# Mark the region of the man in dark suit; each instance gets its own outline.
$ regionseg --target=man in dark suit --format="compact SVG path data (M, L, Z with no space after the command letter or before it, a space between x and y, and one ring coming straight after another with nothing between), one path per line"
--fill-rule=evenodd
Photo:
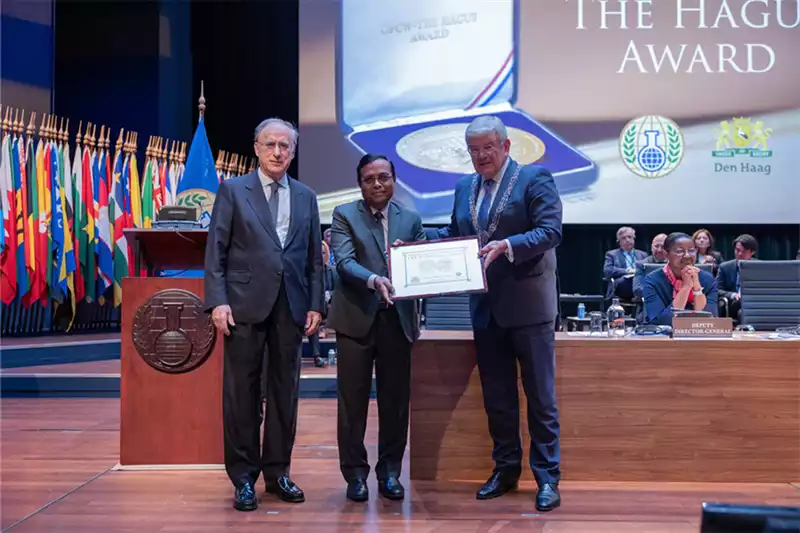
M606 298L610 299L615 296L628 301L632 299L634 295L633 280L636 268L636 262L647 258L646 252L634 248L635 242L635 230L630 227L619 227L616 236L619 248L606 252L604 262L603 276L608 282Z
M338 360L337 376L338 390L338 442L341 471L347 483L347 497L357 502L369 499L366 481L370 470L364 439L374 363L375 369L379 423L378 461L375 468L380 494L389 499L398 500L404 498L404 489L399 480L407 436L409 413L411 349L419 334L416 304L414 300L392 301L394 289L388 277L387 244L402 241L412 242L426 239L421 220L417 213L392 201L395 173L393 164L384 156L367 154L359 161L356 177L364 199L339 206L333 212L331 238L340 281L332 301L328 324L337 334Z
M666 263L668 254L664 249L664 245L667 235L662 232L654 237L651 243L651 254L643 259L636 262L635 267L635 272L633 280L633 295L640 298L642 297L642 284L645 274L644 264L661 264Z
M285 174L297 148L297 129L281 119L267 119L255 130L255 150L259 163L257 171L221 183L215 200L205 257L205 300L215 325L224 336L223 413L225 467L235 488L234 507L239 510L254 510L258 506L254 486L261 472L264 476L267 491L289 502L304 502L304 493L289 477L291 454L295 438L300 368L300 346L303 336L312 334L320 325L323 306L321 239L316 195L308 187ZM268 348L267 362L268 384L263 450L259 451L259 421L260 379L265 349Z
M531 441L530 465L538 485L536 508L541 511L550 511L560 504L558 484L560 480L559 420L555 394L555 323L558 307L555 249L562 240L562 204L551 172L539 165L521 166L509 156L510 142L503 122L495 116L480 116L466 128L466 142L476 173L462 178L456 185L453 211L449 227L429 231L429 239L478 235L482 246L481 252L487 277L488 292L470 296L470 309L485 408L493 441L494 472L476 495L481 500L500 496L516 487L521 473L522 445L519 434L518 361L527 398L527 415Z
M754 237L748 234L743 234L734 239L734 253L735 259L721 263L718 268L716 280L719 296L727 299L729 316L738 319L741 306L741 288L739 276L739 262L743 260L752 260L758 249L758 242Z

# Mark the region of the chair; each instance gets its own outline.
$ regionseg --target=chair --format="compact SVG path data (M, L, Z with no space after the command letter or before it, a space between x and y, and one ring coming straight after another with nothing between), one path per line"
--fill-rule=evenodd
M741 261L739 265L741 290L741 324L753 326L756 330L769 331L782 327L800 326L800 260L781 261L755 260L753 261Z
M433 297L425 299L423 309L425 328L431 330L471 330L472 326L469 309L469 294L459 294L457 295L450 295Z
M718 299L718 317L728 317L728 308L729 304L726 298L720 296ZM653 263L643 263L645 277L653 272L663 268L665 264ZM713 264L697 264L696 267L713 275ZM636 299L639 306L637 309L637 317L643 318L643 302L640 297Z

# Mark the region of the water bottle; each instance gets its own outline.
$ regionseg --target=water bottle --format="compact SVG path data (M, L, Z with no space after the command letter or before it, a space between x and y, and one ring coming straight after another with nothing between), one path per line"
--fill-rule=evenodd
M336 361L336 353L335 351L332 347L328 352L328 366L332 366L335 365Z
M584 319L585 317L585 306L582 302L578 304L577 311L577 315L579 319Z
M607 312L608 333L609 337L613 337L620 338L625 336L625 313L623 308L619 302L619 298L612 298L612 303Z

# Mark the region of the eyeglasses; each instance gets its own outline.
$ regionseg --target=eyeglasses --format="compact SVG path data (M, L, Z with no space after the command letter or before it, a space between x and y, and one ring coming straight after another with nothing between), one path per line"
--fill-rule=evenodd
M688 253L689 255L696 256L697 254L697 249L692 249L678 248L671 251L672 254L673 252L676 256L681 257L682 257Z
M392 180L393 178L391 174L382 173L376 176L366 176L361 178L361 183L369 186L373 185L378 180L381 184L385 184Z
M291 150L291 145L286 142L281 142L269 141L265 143L259 141L255 142L270 151L274 151L277 146L281 152L285 153Z
M498 144L492 143L481 148L477 147L468 147L467 150L471 156L478 156L484 152L490 153L494 151L498 148Z

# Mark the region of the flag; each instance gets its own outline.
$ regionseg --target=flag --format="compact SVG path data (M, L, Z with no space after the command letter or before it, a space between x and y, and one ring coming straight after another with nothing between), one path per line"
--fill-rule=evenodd
M39 300L43 306L47 306L49 299L50 267L53 258L50 253L49 232L49 214L47 197L50 193L47 182L49 173L46 162L48 158L46 154L48 145L40 138L36 152L36 159L37 203L34 222L35 228L37 276Z
M128 225L129 216L126 202L128 178L128 155L124 155L124 162L119 150L115 157L115 164L113 174L114 181L112 186L114 226L113 278L114 282L114 306L118 307L121 303L122 295L122 279L129 275L129 250L126 238L123 231Z
M154 204L154 189L153 187L154 175L157 175L157 168L154 173L154 167L156 160L152 157L148 157L146 161L145 172L142 187L142 210L143 228L152 228Z
M38 226L39 212L38 193L39 185L36 146L32 136L29 136L26 151L26 173L28 190L27 195L28 208L27 212L26 245L26 260L29 264L30 276L30 288L28 292L23 298L23 305L27 307L40 300L43 287L44 265L39 263L40 259L39 250Z
M0 146L0 190L2 190L3 218L4 247L0 256L0 297L3 303L10 304L14 299L17 292L17 266L16 211L15 207L16 199L12 178L11 161L11 136L6 133Z
M128 179L130 183L128 200L130 204L129 212L132 217L133 227L139 228L143 227L142 214L142 201L141 184L138 172L138 164L135 151L130 154L128 171L129 171Z
M26 259L25 230L27 226L27 184L25 163L24 140L20 137L13 140L11 161L15 191L17 247L16 257L17 265L17 297L21 298L29 292L30 286L30 274Z
M96 243L98 273L97 282L97 296L99 300L107 288L112 285L114 276L112 251L113 243L111 236L111 227L109 213L109 196L107 175L109 166L109 154L104 149L100 154L100 160L98 164L99 176L97 176L98 190L98 203L96 232L97 236Z
M198 218L203 227L209 227L215 197L219 184L215 162L206 133L203 117L201 117L188 154L184 171L177 188L177 205L197 208Z

